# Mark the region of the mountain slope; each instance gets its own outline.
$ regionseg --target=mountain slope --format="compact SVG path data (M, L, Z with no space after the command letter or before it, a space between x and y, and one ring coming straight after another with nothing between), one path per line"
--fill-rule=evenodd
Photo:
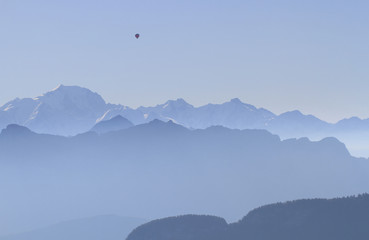
M227 225L224 220L215 217L199 216L181 216L155 220L140 226L130 233L126 240L147 240L154 239L169 240L173 239L188 240L242 240L246 239L263 240L309 240L313 239L320 240L345 240L349 239L364 240L369 238L369 230L368 226L369 220L369 195L365 194L357 197L352 197L326 200L324 199L300 200L263 206L252 211L239 222ZM196 221L196 226L194 224L190 219Z
M265 206L252 211L239 222L232 225L229 230L228 239L237 240L245 239L266 240L270 239L279 240L291 240L296 239L307 240L311 239L324 240L343 240L350 239L361 240L368 239L369 235L368 222L369 224L369 216L367 213L369 210L369 195L362 195L357 197L353 197L327 200L323 199L302 200Z
M87 131L91 128L98 118L106 112L107 108L104 100L98 94L94 93L87 89L75 86L67 86L59 85L57 88L38 97L32 99L28 98L24 99L16 99L4 105L0 109L7 119L6 124L13 123L26 126L35 131L41 133L46 133L60 135L72 135Z
M132 231L127 238L127 240L132 240L130 239L139 240L159 239L163 240L169 239L184 240L202 240L219 238L219 235L224 233L228 226L225 220L218 217L208 216L188 215L184 215L186 216L171 217L152 221L141 226Z

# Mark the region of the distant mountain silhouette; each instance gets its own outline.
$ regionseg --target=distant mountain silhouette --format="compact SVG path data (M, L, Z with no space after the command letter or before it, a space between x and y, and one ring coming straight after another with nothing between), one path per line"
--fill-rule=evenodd
M102 212L114 212L121 215L140 216L149 219L192 212L222 216L229 220L239 219L242 213L266 203L313 197L332 197L356 194L360 192L369 192L369 160L351 157L344 144L333 138L327 138L313 143L307 138L283 140L265 130L233 130L218 126L200 130L190 130L173 122L155 121L100 135L90 132L72 137L64 137L30 132L23 127L11 125L0 134L0 187L3 191L0 203L4 210L0 216L0 234L8 229L20 229L22 224L27 224L28 229L58 221L57 215L68 220L83 215L97 215ZM45 217L35 217L43 213Z
M0 240L67 240L79 240L83 239L94 240L99 240L103 239L110 240L119 240L124 239L133 229L142 224L145 223L145 220L133 218L116 216L114 215L104 215L87 218L66 221L36 230L7 236L0 236Z
M227 225L224 220L215 217L195 216L183 216L167 218L153 221L140 226L130 233L126 240L148 240L152 239L169 240L173 239L186 240L243 240L247 239L260 240L333 240L346 240L350 239L361 240L369 239L369 195L365 194L357 197L352 197L327 200L322 199L302 200L263 206L252 211L239 222Z
M120 115L118 115L113 118L109 120L102 121L96 124L91 130L92 131L100 134L109 132L121 130L134 126L130 121Z
M312 115L304 115L299 111L295 110L295 111L286 112L274 118L265 125L268 125L264 128L270 131L279 134L285 138L290 137L294 137L311 136L315 134L319 133L319 131L328 131L332 126L328 123L321 120Z
M1 136L16 137L25 137L31 135L36 135L32 131L25 127L15 124L9 124L6 128L1 131Z
M12 123L25 126L38 133L46 133L67 136L83 133L93 128L96 123L108 120L120 115L135 125L147 123L155 119L177 123L191 129L203 129L213 126L222 126L233 129L265 129L279 136L284 139L306 137L315 140L333 136L344 142L353 153L369 156L368 140L369 136L369 119L360 119L356 117L341 120L335 124L328 123L310 115L305 115L297 110L284 113L277 115L265 109L241 102L237 97L222 104L209 104L199 107L194 107L183 99L171 100L153 107L141 107L134 109L121 105L107 104L100 95L87 89L76 86L66 86L60 85L55 89L35 98L16 99L7 103L0 108L0 130Z

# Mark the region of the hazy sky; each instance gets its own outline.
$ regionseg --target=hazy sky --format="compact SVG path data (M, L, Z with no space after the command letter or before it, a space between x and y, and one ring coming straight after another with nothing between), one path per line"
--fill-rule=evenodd
M210 102L220 103L238 96L242 101L280 113L288 110L299 109L305 113L313 114L325 120L333 121L354 115L369 118L369 0L268 0L182 0L119 0L0 0L0 105L16 97L34 97L61 84L83 86L101 94L106 101L136 107L140 105L151 105L180 97L197 106ZM134 38L135 32L141 34L139 41Z

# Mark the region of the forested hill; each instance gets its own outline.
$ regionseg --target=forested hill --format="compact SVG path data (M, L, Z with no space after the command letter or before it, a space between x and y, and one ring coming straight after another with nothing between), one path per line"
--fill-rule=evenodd
M282 240L365 240L369 239L369 194L365 194L355 197L340 198L327 200L323 199L299 200L290 202L267 205L256 209L252 211L239 222L227 225L223 224L223 220L216 217L202 216L183 216L158 220L143 225L134 230L128 237L127 240L147 240L151 239L170 240L174 239L181 240Z
M211 216L199 215L183 215L185 216L171 217L152 221L141 226L137 228L128 236L127 240L142 240L157 239L164 240L168 239L183 240L199 240L216 239L227 230L228 226L227 222L223 218Z

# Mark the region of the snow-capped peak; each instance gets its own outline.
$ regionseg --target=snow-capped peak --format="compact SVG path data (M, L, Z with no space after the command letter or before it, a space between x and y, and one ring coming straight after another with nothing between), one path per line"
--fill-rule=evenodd
M52 89L50 92L56 91L64 87L64 85L63 84L59 84L56 88Z

